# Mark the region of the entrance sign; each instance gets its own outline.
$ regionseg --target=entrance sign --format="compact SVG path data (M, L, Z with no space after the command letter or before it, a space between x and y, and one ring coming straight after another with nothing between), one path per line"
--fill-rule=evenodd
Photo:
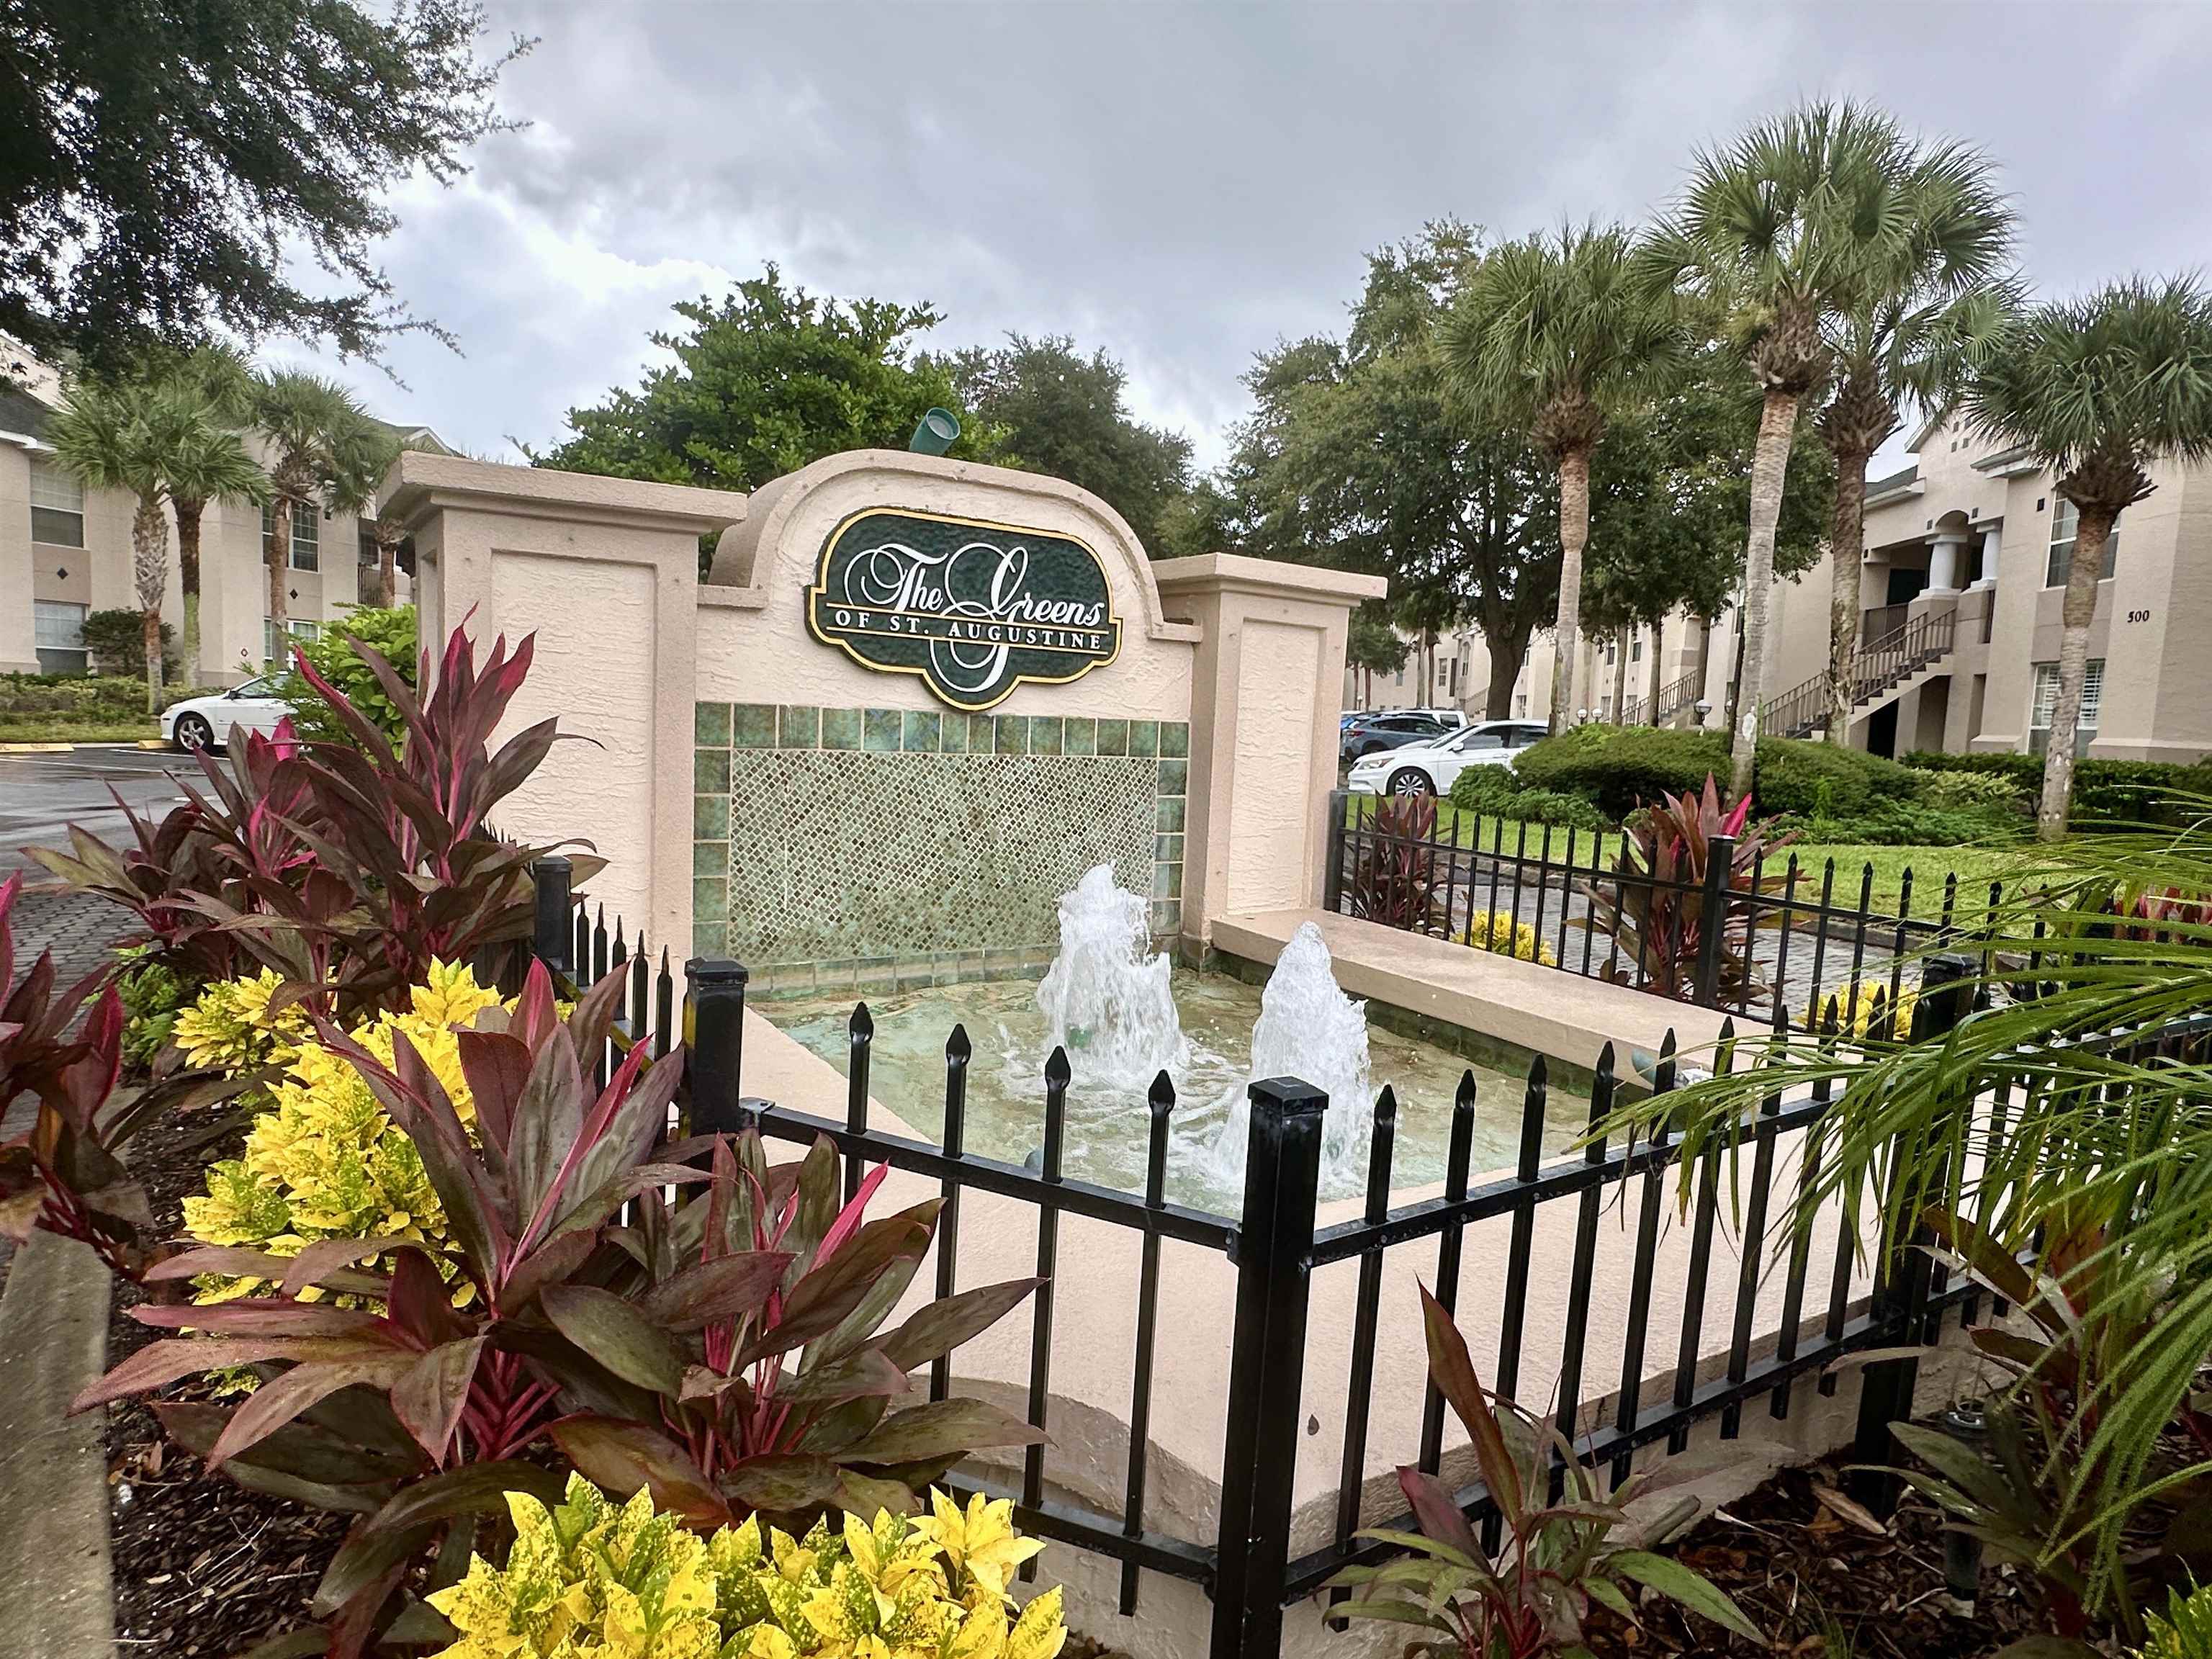
M847 518L826 538L815 581L805 592L809 631L873 672L919 674L938 698L955 708L975 712L994 708L1023 682L1067 683L1116 658L1121 635L1103 563L1096 552L1074 538L1018 526L912 512L869 509Z

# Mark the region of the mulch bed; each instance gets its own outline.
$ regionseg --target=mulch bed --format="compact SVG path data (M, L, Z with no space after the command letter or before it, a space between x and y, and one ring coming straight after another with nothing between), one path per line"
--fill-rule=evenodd
M1668 1552L1719 1585L1770 1638L1766 1648L1754 1647L1655 1596L1640 1602L1641 1632L1601 1614L1592 1648L1603 1658L1773 1654L1796 1659L1984 1659L2021 1637L2045 1630L2027 1583L2009 1570L1984 1565L1971 1612L1949 1602L1943 1577L1944 1539L1937 1510L1909 1493L1887 1527L1842 1496L1835 1473L1817 1465L1783 1471L1747 1497L1717 1510L1687 1533Z
M343 1535L349 1518L248 1492L220 1475L209 1476L199 1460L163 1437L155 1418L142 1403L109 1406L106 1435L111 1503L115 1612L118 1653L126 1659L225 1659L307 1621L307 1603L326 1561ZM131 1143L132 1171L145 1185L154 1211L156 1238L173 1237L181 1231L181 1197L204 1190L203 1172L210 1160L235 1154L236 1143L194 1146L208 1121L189 1118L155 1123ZM125 1310L148 1297L138 1287L118 1279L107 1340L110 1366L164 1334L128 1318Z

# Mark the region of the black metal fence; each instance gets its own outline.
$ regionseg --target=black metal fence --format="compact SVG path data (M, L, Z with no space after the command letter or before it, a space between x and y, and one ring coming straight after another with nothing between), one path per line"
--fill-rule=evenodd
M969 1039L957 1025L947 1038L940 1144L891 1133L870 1121L870 1056L876 1030L865 1003L852 1012L844 1116L823 1117L743 1093L745 969L732 961L688 961L680 1001L668 957L571 907L562 860L541 870L538 954L581 987L611 972L630 976L621 1040L689 1046L683 1133L754 1127L779 1140L830 1140L844 1157L848 1194L867 1165L885 1164L939 1183L945 1200L935 1243L936 1291L947 1295L957 1283L963 1194L988 1194L1036 1211L1037 1273L1051 1279L1065 1215L1126 1230L1139 1241L1137 1318L1131 1352L1089 1362L1127 1366L1129 1437L1117 1513L1054 1496L1052 1447L1029 1451L1018 1489L969 1479L966 1488L1012 1498L1024 1528L1120 1563L1120 1610L1134 1612L1146 1570L1200 1585L1213 1600L1212 1656L1274 1659L1286 1607L1316 1593L1337 1570L1382 1553L1354 1535L1364 1524L1411 1528L1411 1516L1362 1513L1386 1255L1418 1250L1421 1275L1465 1327L1494 1320L1500 1342L1491 1382L1506 1399L1521 1389L1531 1343L1552 1336L1528 1322L1533 1245L1542 1206L1572 1206L1572 1258L1553 1393L1559 1425L1581 1462L1625 1475L1634 1455L1656 1444L1679 1454L1701 1422L1733 1438L1759 1401L1777 1419L1793 1409L1793 1384L1855 1350L1934 1339L1948 1308L1976 1311L1972 1287L1911 1271L1861 1291L1862 1241L1852 1223L1838 1220L1827 1282L1814 1282L1809 1235L1796 1233L1783 1263L1765 1261L1771 1205L1796 1201L1813 1170L1776 1200L1778 1145L1832 1109L1827 1090L1768 1097L1726 1143L1709 1140L1696 1170L1678 1319L1667 1328L1653 1315L1666 1187L1683 1150L1667 1131L1629 1146L1592 1138L1580 1152L1546 1163L1540 1146L1552 1086L1539 1057L1519 1090L1519 1159L1510 1173L1476 1181L1472 1159L1479 1085L1464 1073L1453 1105L1446 1177L1439 1194L1393 1206L1391 1177L1398 1104L1388 1087L1373 1103L1365 1204L1356 1219L1317 1226L1324 1095L1294 1078L1252 1084L1243 1209L1235 1219L1167 1202L1164 1194L1176 1088L1164 1072L1147 1092L1148 1175L1141 1194L1086 1182L1063 1170L1069 1058L1056 1049L1040 1079L1043 1137L1036 1166L969 1150L964 1134ZM1234 1266L1234 1308L1218 1529L1212 1538L1180 1536L1148 1524L1146 1498L1164 1243L1218 1254ZM1326 1543L1292 1557L1290 1549L1312 1283L1320 1272L1357 1264L1339 1493ZM1620 1327L1591 1343L1600 1218L1608 1203L1636 1217L1630 1299ZM1887 1424L1911 1412L1911 1362L1887 1360L1866 1368L1860 1437L1871 1456L1887 1455ZM1055 1288L1050 1282L1031 1304L1027 1414L1050 1433ZM1918 1029L1932 1034L1960 1017L1970 959L1932 963ZM1431 1385L1409 1460L1434 1472L1444 1453L1445 1402ZM1500 1275L1465 1270L1468 1230L1493 1220L1510 1229ZM1714 1273L1723 1184L1742 1203L1736 1267ZM1591 1125L1608 1116L1619 1080L1610 1047L1599 1059L1587 1106ZM1782 1273L1783 1306L1770 1342L1759 1328L1759 1291L1774 1267ZM1708 1313L1726 1307L1728 1341L1717 1371L1707 1357ZM1457 1495L1494 1540L1498 1518L1479 1484ZM1671 1036L1651 1083L1662 1094L1676 1081ZM1601 1389L1611 1393L1601 1422L1585 1421L1581 1407ZM933 1399L952 1387L949 1359L927 1381ZM1618 1352L1618 1375L1596 1376L1590 1356Z
M1890 1009L1910 1005L1907 960L1945 943L1989 939L2003 897L2002 884L1972 884L1945 872L1932 911L1916 906L1916 872L1903 870L1893 911L1875 904L1874 866L1840 869L1836 860L1758 855L1739 868L1735 838L1712 836L1697 880L1622 867L1622 834L1516 823L1509 840L1504 820L1490 819L1486 844L1476 815L1338 790L1330 797L1323 908L1476 948L1488 949L1798 1031L1812 1032L1832 1000L1846 1030L1858 1030L1877 997Z

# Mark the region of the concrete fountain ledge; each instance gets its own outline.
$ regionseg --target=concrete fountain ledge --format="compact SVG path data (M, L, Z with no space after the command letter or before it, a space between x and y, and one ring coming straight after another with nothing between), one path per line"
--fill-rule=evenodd
M1318 927L1331 955L1337 981L1346 993L1489 1037L1583 1069L1592 1066L1606 1041L1614 1043L1622 1073L1628 1070L1627 1049L1659 1050L1670 1028L1683 1054L1717 1044L1724 1017L1712 1010L1663 1000L1626 987L1310 907L1217 917L1211 926L1211 945L1216 951L1271 968L1299 927L1309 922Z

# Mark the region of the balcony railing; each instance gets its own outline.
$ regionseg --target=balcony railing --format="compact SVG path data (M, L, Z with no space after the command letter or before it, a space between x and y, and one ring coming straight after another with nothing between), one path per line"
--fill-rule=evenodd
M1862 648L1853 658L1852 706L1858 708L1949 653L1954 640L1955 610L1928 611ZM1826 727L1830 714L1829 676L1824 670L1769 702L1762 710L1761 730L1776 735L1802 738Z

